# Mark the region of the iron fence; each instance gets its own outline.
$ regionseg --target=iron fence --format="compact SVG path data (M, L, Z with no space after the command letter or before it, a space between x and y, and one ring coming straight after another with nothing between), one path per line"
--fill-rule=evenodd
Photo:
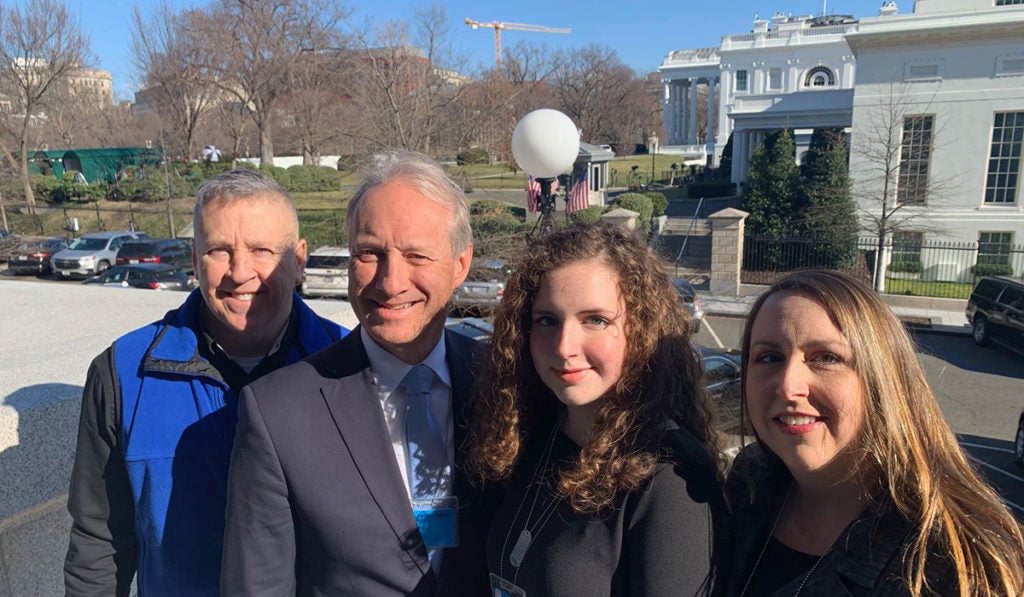
M741 282L749 284L770 284L791 271L810 268L819 268L843 270L887 293L952 298L968 298L977 279L984 275L1004 275L1018 277L1024 276L1024 245L1003 243L928 241L904 242L890 239L880 244L877 238L867 237L844 243L795 238L779 239L748 236L744 240L743 266L741 272Z

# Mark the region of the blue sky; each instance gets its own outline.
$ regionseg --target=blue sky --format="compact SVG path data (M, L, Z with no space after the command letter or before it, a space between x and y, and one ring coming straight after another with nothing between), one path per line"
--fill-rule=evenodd
M571 35L507 31L502 34L503 45L511 45L522 39L551 47L583 47L592 43L603 44L616 50L622 61L641 73L655 71L666 54L672 50L718 46L721 35L749 32L756 12L765 19L776 12L795 15L818 14L850 14L858 18L876 16L882 0L832 0L823 5L823 0L714 0L705 3L688 0L662 1L637 0L629 2L600 0L582 1L521 0L500 2L472 0L451 0L439 3L447 6L455 46L467 59L471 68L494 64L493 29L474 29L462 23L467 17L477 21L503 21L573 29ZM65 0L80 19L98 58L97 67L112 72L117 99L132 99L138 78L130 62L129 12L135 2L143 8L157 5L159 0ZM411 18L412 7L430 4L398 0L350 0L342 3L354 11L354 21L361 22L365 17L374 21ZM208 0L171 0L173 7L202 6ZM900 13L912 12L912 0L899 0Z

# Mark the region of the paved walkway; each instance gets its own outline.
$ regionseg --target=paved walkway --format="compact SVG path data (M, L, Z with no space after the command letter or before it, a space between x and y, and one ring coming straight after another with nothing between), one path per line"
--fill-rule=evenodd
M893 295L882 295L884 299L898 316L910 326L938 333L970 335L970 330L965 317L966 300L956 299L938 299L926 297L912 297ZM758 295L736 297L732 296L711 296L697 293L706 314L724 316L745 317Z

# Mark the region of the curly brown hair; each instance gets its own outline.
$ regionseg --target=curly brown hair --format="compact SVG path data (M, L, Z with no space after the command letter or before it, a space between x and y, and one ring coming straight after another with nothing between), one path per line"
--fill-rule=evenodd
M717 459L717 436L712 427L712 406L701 384L702 366L690 342L694 326L669 278L653 252L633 232L621 226L595 225L570 225L534 240L515 264L494 323L494 333L476 385L477 398L469 438L469 466L482 481L504 479L510 475L526 442L539 437L565 409L536 373L529 346L533 301L547 273L579 261L596 260L609 266L615 272L626 311L628 341L622 376L602 400L594 426L574 468L561 472L558 490L578 513L596 513L611 505L617 493L638 490L654 472L663 433L669 420L688 430Z

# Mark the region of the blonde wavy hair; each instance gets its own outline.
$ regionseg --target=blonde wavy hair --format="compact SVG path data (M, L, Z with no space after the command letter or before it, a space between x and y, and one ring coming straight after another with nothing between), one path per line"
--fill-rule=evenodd
M468 464L482 481L508 478L521 454L525 442L538 439L565 408L538 377L529 349L533 301L547 273L579 261L597 260L613 269L624 303L628 329L627 348L622 376L603 398L594 427L574 469L561 472L558 491L578 513L596 513L612 505L616 494L638 490L653 473L667 421L673 420L691 433L717 459L717 438L712 429L712 407L701 385L702 373L701 363L690 343L694 323L680 305L678 294L655 255L633 232L619 226L575 225L554 231L533 241L515 265L494 322L494 333L476 385L477 398L469 438Z
M743 374L746 379L751 329L758 312L769 297L783 291L798 292L822 306L852 347L854 368L865 390L865 425L860 469L852 472L855 478L878 478L881 486L876 489L888 496L907 519L917 524L917 533L904 552L905 580L913 596L929 591L947 595L948 587L931 587L925 574L930 552L945 553L956 568L960 596L1016 596L1024 594L1024 539L1018 522L968 460L944 418L915 353L914 344L903 325L873 289L848 275L832 271L807 270L787 275L759 297L750 312L743 335Z

